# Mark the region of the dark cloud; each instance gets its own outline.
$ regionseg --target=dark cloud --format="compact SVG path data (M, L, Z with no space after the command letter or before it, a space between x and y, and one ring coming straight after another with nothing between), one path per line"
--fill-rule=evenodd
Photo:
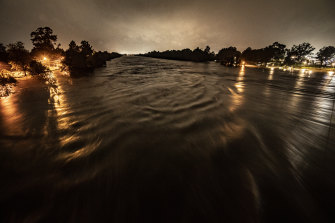
M0 0L0 42L8 43L18 40L24 41L30 48L29 33L40 26L49 26L53 28L63 46L66 47L69 41L73 39L77 41L84 39L90 41L96 49L105 49L123 52L143 52L151 50L179 49L183 48L210 45L215 50L232 45L236 46L242 50L249 46L254 48L266 46L277 40L290 46L295 43L306 41L310 42L318 48L327 45L335 45L335 2L331 0L283 0L279 1L259 0L243 0L239 1L231 0L171 0L167 1L151 0L80 0L49 0Z

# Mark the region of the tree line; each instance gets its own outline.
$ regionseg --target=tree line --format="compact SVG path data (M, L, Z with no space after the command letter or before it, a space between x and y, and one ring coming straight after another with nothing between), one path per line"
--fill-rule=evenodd
M208 46L203 50L199 48L199 47L193 50L188 49L178 50L169 50L161 52L157 51L153 51L145 54L138 54L141 56L151 57L156 58L167 59L180 60L187 61L202 62L211 61L215 59L215 54L214 52L210 52L210 47Z
M237 48L232 46L227 48L222 48L216 55L214 52L210 52L210 47L208 46L203 50L199 48L199 47L193 50L188 49L178 50L169 50L161 52L157 51L154 51L139 55L143 56L157 58L189 61L200 62L213 61L215 60L226 66L239 66L242 62L252 64L265 66L270 63L273 65L283 66L282 65L294 66L303 65L309 62L309 57L315 49L311 44L306 42L296 45L289 49L285 45L278 42L274 43L261 49L253 49L249 47L242 52L238 51ZM319 66L326 66L332 63L335 58L335 46L327 46L322 48L317 52L316 57L319 62Z
M49 71L48 67L42 63L43 59L43 56L47 56L50 61L62 58L61 62L63 69L68 69L72 77L73 76L77 76L86 75L94 70L94 69L105 65L106 61L121 56L120 54L107 52L95 51L88 41L83 40L79 46L73 41L70 42L68 49L65 50L60 47L60 44L57 44L57 35L55 35L50 27L40 27L33 31L30 35L33 46L31 51L26 50L23 42L19 41L11 43L6 46L0 42L0 62L1 64L0 71L6 69L12 71L22 71L26 76L27 74L34 75L43 74Z
M88 41L83 40L79 46L72 40L69 45L69 47L64 53L64 58L63 63L67 68L72 76L82 76L83 74L87 74L91 72L96 68L101 67L105 65L106 61L122 56L116 52L110 53L106 51L102 52L95 52L91 46Z

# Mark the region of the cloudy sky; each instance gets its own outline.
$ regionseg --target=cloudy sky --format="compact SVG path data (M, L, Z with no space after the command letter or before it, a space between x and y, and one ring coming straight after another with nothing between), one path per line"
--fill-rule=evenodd
M117 51L123 53L135 53L156 50L178 49L211 46L212 50L217 51L222 48L232 45L243 51L248 46L255 48L260 48L277 41L289 46L306 41L311 43L317 48L327 45L335 45L335 0L239 0L165 0L59 0L0 0L0 42L6 44L19 40L24 42L27 48L31 48L30 33L38 27L43 26L50 26L58 36L58 41L65 49L71 40L80 41L84 39L89 41L95 49L102 50Z

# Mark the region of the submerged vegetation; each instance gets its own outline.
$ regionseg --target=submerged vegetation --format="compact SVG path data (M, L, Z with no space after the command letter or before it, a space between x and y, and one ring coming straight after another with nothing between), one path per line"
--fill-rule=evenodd
M4 73L0 73L0 85L4 86L6 84L10 84L15 83L18 81L15 78L8 74Z
M91 72L96 68L104 66L106 61L122 56L117 53L108 53L107 51L101 52L95 52L90 44L86 41L81 41L81 45L78 46L74 41L70 41L69 48L65 51L65 55L63 63L69 71L72 76L81 76Z
M16 83L18 81L7 72L2 71L0 74L0 97L3 97L9 95L11 91L11 85Z
M83 40L79 46L73 41L70 42L69 47L66 51L61 48L59 43L57 46L57 35L55 35L50 27L40 27L33 31L30 35L33 46L31 51L26 50L23 42L19 41L11 43L6 46L0 43L0 81L1 87L14 82L15 78L31 75L39 75L43 77L54 70L62 69L68 71L70 75L76 77L86 75L93 71L96 68L104 66L108 60L122 56L117 53L110 53L106 51L102 52L96 52L88 41Z

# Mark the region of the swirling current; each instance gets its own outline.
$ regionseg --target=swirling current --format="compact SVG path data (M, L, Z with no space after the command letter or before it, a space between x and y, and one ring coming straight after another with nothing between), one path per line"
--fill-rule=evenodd
M15 88L15 93L0 100L0 222L206 222L335 222L335 153L334 109L335 81L334 74L299 71L291 72L287 71L249 68L226 68L217 63L197 63L126 56L108 62L106 67L96 70L92 76L80 78L72 78L56 73L54 83L48 84L36 78L21 79Z

